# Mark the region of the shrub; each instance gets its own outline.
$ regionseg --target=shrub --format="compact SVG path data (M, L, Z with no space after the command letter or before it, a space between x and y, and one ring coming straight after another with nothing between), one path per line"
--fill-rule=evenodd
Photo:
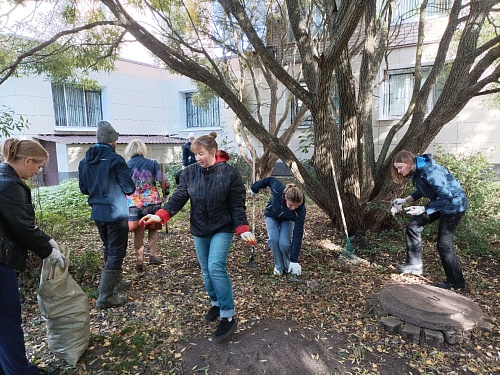
M35 207L36 223L44 232L56 239L60 243L75 244L89 233L89 228L93 228L93 223L90 219L90 208L87 202L87 197L80 192L77 179L68 179L55 186L43 187L32 187L33 200ZM102 266L102 255L99 249L80 249L80 251L70 248L70 272L77 282L95 280ZM36 280L34 277L41 265L41 260L35 255L29 252L27 272L23 275L28 279ZM97 292L80 284L90 298Z
M456 244L463 250L471 254L486 255L491 253L491 244L497 233L500 222L500 203L498 199L500 195L500 183L496 180L496 176L489 163L486 156L482 152L467 155L438 154L435 161L448 168L459 182L465 191L468 199L468 211L461 222L456 234ZM437 233L437 225L433 230Z
M78 180L73 178L66 180L55 186L44 187L40 187L32 189L36 211L36 221L38 226L47 233L56 238L60 237L67 233L67 228L80 225L86 222L90 222L90 208L87 202L87 197L81 193L79 189Z

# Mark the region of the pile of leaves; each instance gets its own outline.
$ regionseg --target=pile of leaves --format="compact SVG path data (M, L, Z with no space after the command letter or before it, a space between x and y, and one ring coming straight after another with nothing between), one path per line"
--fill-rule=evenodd
M273 260L266 244L267 236L263 219L264 196L256 211L256 267L249 267L250 247L236 237L228 261L239 324L232 341L260 322L292 322L295 327L315 333L316 341L325 341L325 350L343 366L343 372L354 374L442 373L453 374L491 374L500 372L500 327L495 319L492 332L473 332L471 339L459 345L449 345L439 348L407 342L400 336L385 332L375 318L366 314L366 299L373 289L394 282L413 282L428 283L441 281L444 276L434 243L425 243L425 278L398 275L393 268L405 260L403 230L350 238L361 261L354 263L344 262L341 255L346 238L344 234L333 229L326 217L315 205L309 204L304 240L300 261L303 271L301 277L273 276ZM59 364L63 374L138 374L245 373L234 368L215 372L200 358L191 358L192 347L201 341L208 345L218 345L209 339L216 326L204 323L204 316L210 305L204 288L189 229L187 209L168 222L168 234L162 231L159 242L159 254L165 261L160 267L147 265L144 273L136 274L132 234L129 238L129 251L124 266L124 278L134 280L126 305L106 310L96 310L95 305L101 263L92 269L92 261L102 262L100 256L101 246L96 228L88 220L67 229L64 238L57 239L71 248L74 276L89 296L91 309L91 339L90 346L77 365L72 367L55 358L46 345L45 325L40 316L36 296L37 272L22 277L24 330L29 359L43 367L51 363ZM485 313L492 318L500 316L499 250L496 245L494 254L487 256L475 256L459 253L469 289L464 294L479 304ZM83 258L87 260L86 273L76 268ZM246 358L241 356L242 368Z

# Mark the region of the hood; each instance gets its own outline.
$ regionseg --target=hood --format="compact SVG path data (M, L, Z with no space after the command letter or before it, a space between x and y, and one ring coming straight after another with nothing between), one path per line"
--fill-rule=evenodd
M423 154L425 155L416 156L415 160L416 168L417 169L421 169L425 167L428 163L432 163L433 161L432 156L429 154Z
M107 157L110 153L114 153L114 149L109 144L105 144L97 143L86 152L86 156L85 161L86 163L91 165L96 164Z
M228 154L224 151L223 150L219 150L216 155L216 163L221 162L227 162L230 158Z

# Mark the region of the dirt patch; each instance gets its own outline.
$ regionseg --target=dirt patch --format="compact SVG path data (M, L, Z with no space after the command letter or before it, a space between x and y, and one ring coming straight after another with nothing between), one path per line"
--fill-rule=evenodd
M343 374L351 371L356 365L342 357L343 351L338 349L348 347L348 340L343 334L337 334L332 336L310 329L305 329L293 321L268 319L256 322L241 330L237 330L230 340L220 343L204 338L191 343L183 353L186 374L191 374L203 372L213 374L292 374L296 375L327 374ZM378 373L394 374L397 368L397 373L403 373L410 369L403 360L394 357L390 361L391 365L382 365Z

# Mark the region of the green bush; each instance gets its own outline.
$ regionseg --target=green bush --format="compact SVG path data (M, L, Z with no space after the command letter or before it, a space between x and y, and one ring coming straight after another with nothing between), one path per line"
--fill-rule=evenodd
M436 161L450 170L466 192L469 206L466 214L461 222L456 234L456 243L462 250L474 255L486 255L491 253L491 244L496 237L500 221L500 202L498 198L500 194L500 183L496 180L496 176L489 163L486 156L481 152L468 155L460 155L444 154L436 155ZM432 230L437 234L437 226Z
M86 222L90 222L90 208L87 202L87 197L80 192L77 179L68 179L55 186L32 188L33 200L35 204L37 225L48 234L56 238L59 238L67 233L67 229L71 227L78 226Z
M68 179L55 186L32 188L33 200L35 205L36 223L43 231L53 237L61 244L71 244L74 240L87 236L94 225L90 217L91 210L87 202L87 196L83 195L80 191L77 179ZM96 292L95 288L83 286L82 281L94 281L102 268L102 254L99 249L89 248L76 252L70 247L70 271L75 280L81 285L89 297L93 297ZM41 262L38 257L30 253L28 269L38 269ZM93 242L89 241L90 247Z

